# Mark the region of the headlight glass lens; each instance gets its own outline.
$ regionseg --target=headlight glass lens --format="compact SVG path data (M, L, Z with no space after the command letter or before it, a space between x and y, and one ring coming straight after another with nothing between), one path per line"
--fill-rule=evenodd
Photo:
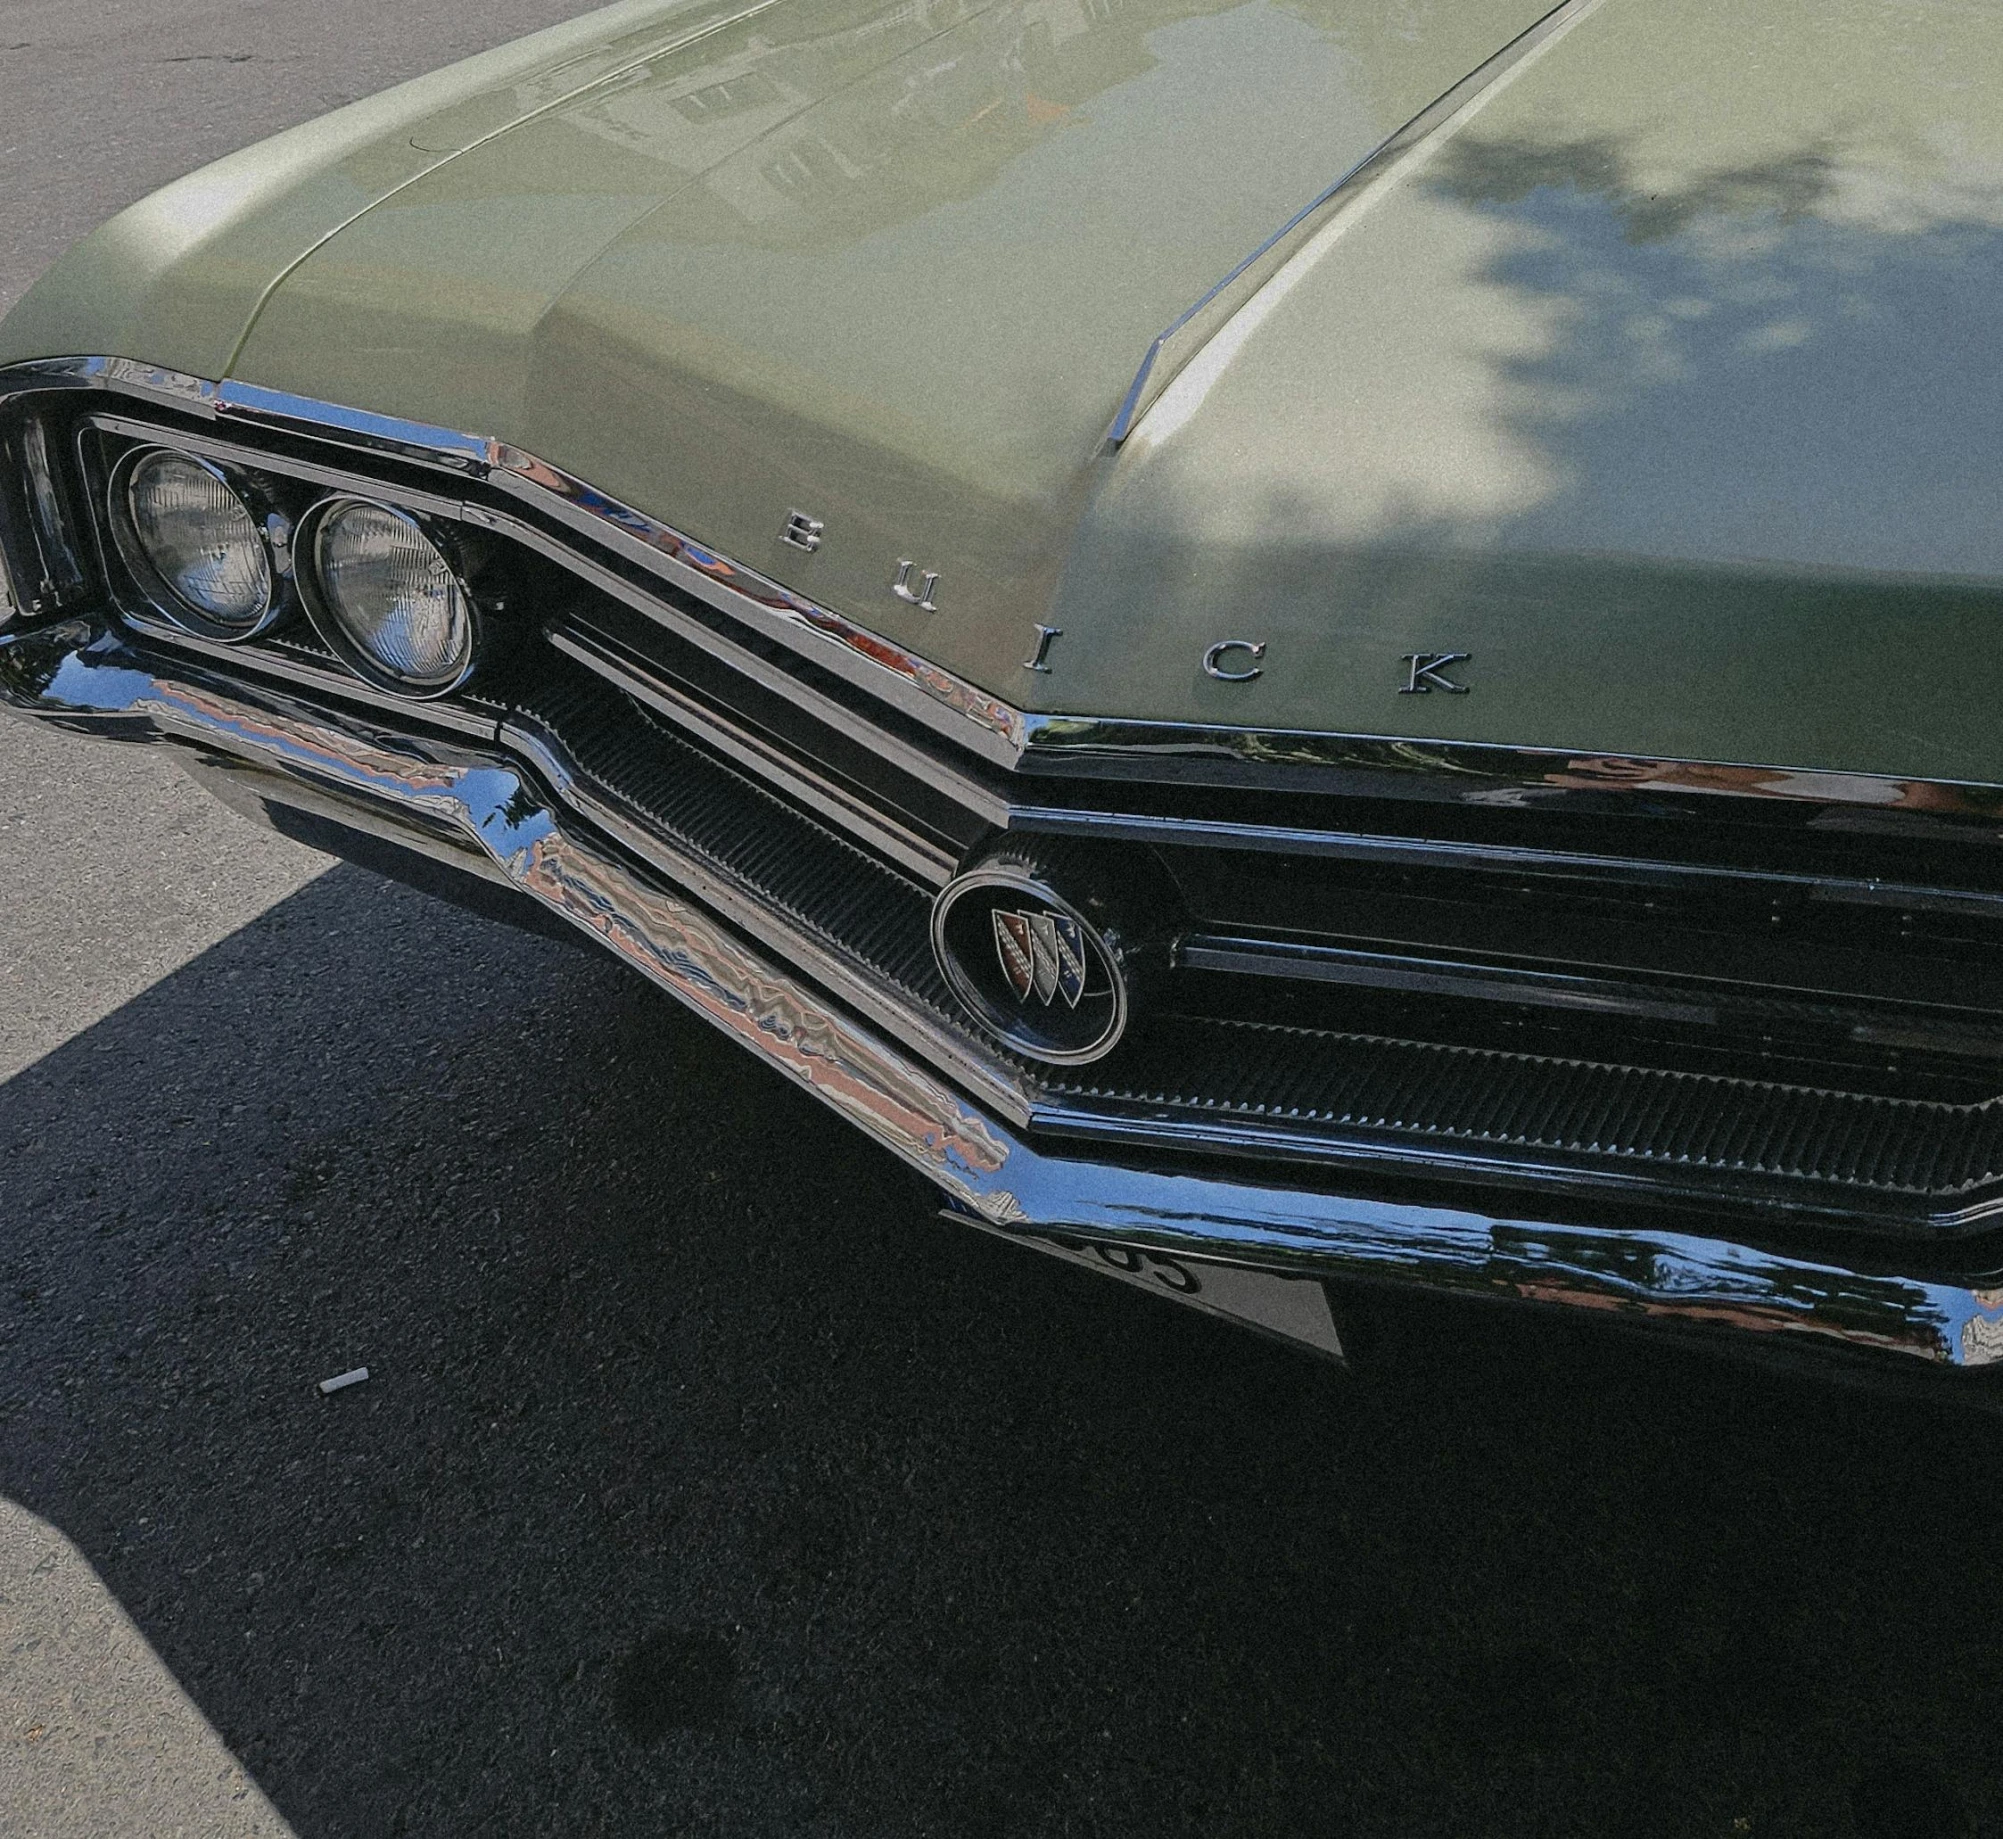
M313 551L314 574L327 614L352 649L397 685L416 691L439 691L454 686L470 668L475 638L467 593L447 559L410 517L372 503L353 501L336 506L319 521Z
M125 489L133 536L162 583L187 607L226 630L247 633L263 620L272 602L273 580L271 558L251 512L223 478L186 455L160 450L144 454L131 468Z

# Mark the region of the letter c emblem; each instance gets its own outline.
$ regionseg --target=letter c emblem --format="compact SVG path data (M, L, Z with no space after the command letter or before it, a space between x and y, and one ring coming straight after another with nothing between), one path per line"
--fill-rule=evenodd
M1216 680L1231 682L1248 681L1262 675L1262 660L1267 647L1265 641L1255 642L1239 639L1228 639L1211 645L1203 654L1202 667L1205 674ZM1227 668L1226 660L1234 654L1244 654L1244 668Z

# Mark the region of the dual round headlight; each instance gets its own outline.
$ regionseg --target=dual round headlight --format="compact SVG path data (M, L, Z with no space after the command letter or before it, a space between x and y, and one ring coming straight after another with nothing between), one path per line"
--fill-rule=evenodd
M320 500L301 517L290 538L294 580L307 613L323 641L358 675L381 688L418 698L445 695L467 681L475 661L479 633L473 596L439 536L404 511L361 497L341 495ZM122 557L155 611L196 636L233 643L256 637L285 611L282 573L252 486L206 460L166 447L143 447L128 452L111 472L109 520Z
M109 496L110 524L121 555L157 610L195 635L232 642L256 636L278 611L277 571L258 518L219 467L181 452L160 448L140 448L126 455L113 471Z
M477 635L473 598L451 561L415 518L400 510L358 497L324 499L302 518L296 550L301 595L320 635L359 675L387 689L418 696L442 696L465 682L475 662Z

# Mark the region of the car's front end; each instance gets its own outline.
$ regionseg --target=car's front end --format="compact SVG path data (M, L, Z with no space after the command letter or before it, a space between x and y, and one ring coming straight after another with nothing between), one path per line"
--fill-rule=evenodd
M1276 135L1248 129L1160 271L1101 287L1090 328L1030 326L960 352L1008 275L1058 296L1097 269L1009 186L1117 127L1128 90L1170 112L1120 130L1128 155L1208 120L1226 69L1307 69L1292 16L1166 8L1092 56L967 15L628 7L638 52L518 58L506 109L472 86L379 113L312 173L160 257L130 226L33 296L0 340L1 699L62 726L168 745L235 806L337 854L581 929L929 1177L953 1213L1335 1353L1326 1297L1388 1283L1576 1308L1889 1372L2003 1362L2003 752L1983 726L1999 567L1995 521L1943 516L1929 535L1873 503L1833 536L1769 512L1761 535L1719 535L1717 451L1642 441L1652 483L1619 496L1586 464L1625 412L1670 429L1679 387L1721 412L1749 363L1837 365L1845 351L1775 305L1774 274L1820 259L1861 299L1994 260L1964 199L1948 240L1822 214L1738 176L1596 281L1568 199L1618 219L1635 196L1604 144L1543 124L1568 59L1635 60L1619 0L1516 15L1497 0L1479 45L1382 54L1348 133L1356 168L1271 239L1246 239ZM1538 385L1538 337L1618 292L1644 375L1623 403L1590 403L1583 372ZM959 248L969 319L882 330L872 276L953 289ZM1765 420L1774 502L1865 466L1810 453ZM1970 411L1936 418L1937 443L1997 478L1994 427ZM676 165L672 182L574 175L585 142ZM1126 170L1105 154L1036 182L1063 207ZM1767 341L1679 348L1679 329L1744 312ZM552 241L476 248L533 191ZM1403 261L1441 284L1400 304L1383 280ZM1211 75L1176 104L1178 59ZM285 220L298 246L246 257Z

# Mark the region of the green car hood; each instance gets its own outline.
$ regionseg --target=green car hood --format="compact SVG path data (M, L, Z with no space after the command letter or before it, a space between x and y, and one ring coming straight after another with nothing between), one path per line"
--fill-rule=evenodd
M1149 625L1148 646L1123 658L1086 643L1068 660L1077 707L1179 708L1213 722L1549 747L1566 751L1997 782L2003 770L2003 365L1997 357L2003 261L2003 16L1993 4L1881 4L1879 0L1606 0L1326 230L1170 386L1103 476L1050 623ZM1267 643L1259 678L1227 684L1200 675L1203 647L1226 636ZM1467 692L1409 694L1405 653L1470 653L1442 674ZM1744 776L1689 774L1692 788L1735 789Z
M510 440L1027 708L1946 778L2003 778L1990 707L2003 644L2003 535L1997 514L2003 388L1989 354L2003 268L2003 38L1990 5L1872 0L1574 0L1561 31L1352 186L1116 442L1105 437L1151 340L1301 207L1540 15L1543 0L1018 0L1013 4L774 0L744 9L620 8L559 44L363 106L239 159L228 211L145 208L101 248L99 304L61 267L0 333L0 357L100 349ZM891 594L900 561L937 576L929 613ZM1408 653L1466 655L1415 694ZM826 526L813 555L780 540L793 510ZM1062 629L1029 672L1037 625Z
M527 119L405 186L311 253L264 305L235 366L242 381L503 438L1019 702L1044 681L1019 669L1103 464L1105 431L1151 339L1248 253L1431 100L1536 20L1551 0L1305 0L933 0L784 0ZM900 557L939 579L929 614L891 595ZM795 508L826 526L811 558L780 540Z
M79 355L124 357L212 380L224 375L243 332L260 304L303 255L399 188L532 113L745 10L741 0L626 0L338 110L193 173L119 214L54 263L0 325L0 363Z

